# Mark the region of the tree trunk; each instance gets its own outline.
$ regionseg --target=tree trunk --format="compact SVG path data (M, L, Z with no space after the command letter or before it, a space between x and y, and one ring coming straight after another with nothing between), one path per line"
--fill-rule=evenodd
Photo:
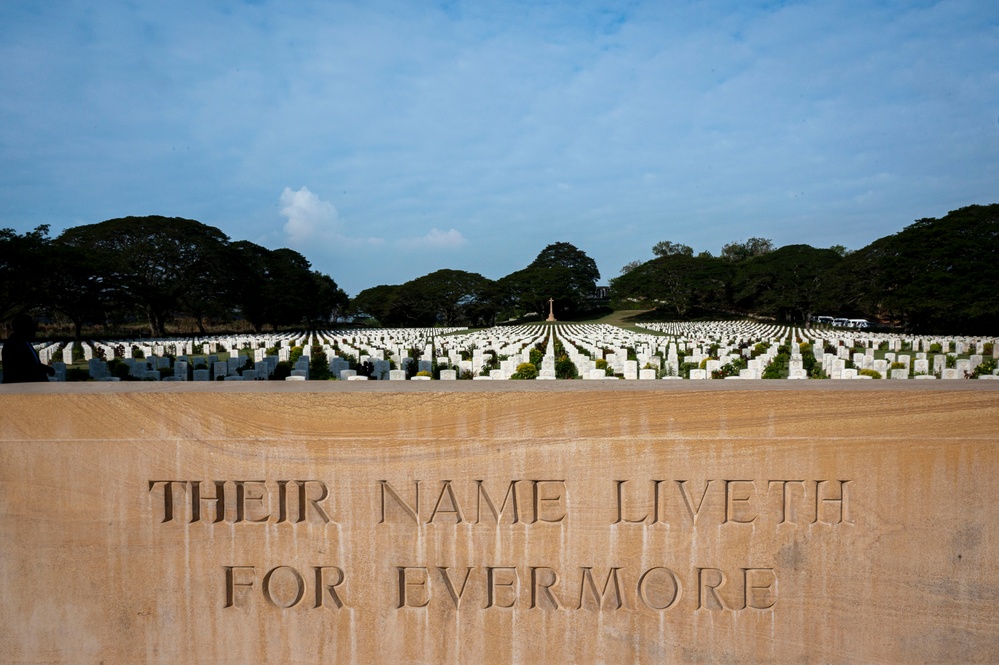
M155 314L151 306L147 306L146 309L150 333L150 336L153 337L157 335L156 319Z

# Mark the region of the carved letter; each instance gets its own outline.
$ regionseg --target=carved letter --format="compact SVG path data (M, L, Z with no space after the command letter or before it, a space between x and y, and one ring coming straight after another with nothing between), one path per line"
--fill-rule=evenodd
M753 491L743 497L737 497L733 496L733 490L739 489L731 487L736 483L749 483L755 491L755 483L750 480L725 480L725 518L724 523L732 522L739 523L752 523L756 518L755 514L751 519L738 519L733 515L735 508L733 504L736 502L743 502L748 504L753 495Z
M302 600L305 592L305 584L304 580L297 570L289 566L278 566L267 572L263 579L262 590L266 600L276 607L283 609L287 609L292 607ZM271 580L275 573L283 569L290 572L295 585L295 591L289 604L281 604L275 601L270 591Z
M420 608L425 607L429 604L430 595L426 588L428 579L427 568L423 567L407 567L397 566L399 582L399 603L397 608L400 609L406 606ZM420 587L425 596L425 601L421 604L410 603L408 597L408 586ZM422 579L418 581L409 581L407 575L407 571L422 571Z
M696 609L721 610L728 609L716 590L726 584L726 576L721 570L713 568L697 568L698 586L698 604ZM709 607L706 599L706 595L713 599L714 603L717 607ZM712 577L717 580L712 584L707 578Z
M253 523L258 523L265 522L270 518L270 514L266 515L261 518L255 519L245 517L245 501L260 501L262 503L266 495L266 487L260 487L260 494L255 496L247 494L247 490L246 485L258 484L262 486L267 482L263 480L251 481L237 481L233 481L236 487L236 517L235 522L247 521Z
M298 500L299 506L299 512L297 522L300 523L306 520L306 514L307 502L312 505L321 520L325 523L329 523L331 520L319 503L329 497L329 491L325 482L316 480L298 480L297 482L299 495ZM308 483L318 484L321 489L321 493L319 497L315 499L307 499L308 489Z
M467 583L471 571L474 567L467 567L465 575L460 587L456 590L452 581L450 578L447 567L437 567L443 579L446 588L454 604L456 609L459 609L460 601Z
M566 518L566 510L564 506L559 505L562 509L561 515L556 518L548 519L541 516L542 502L553 502L560 505L564 495L565 487L565 480L533 480L533 507L534 511L532 524L538 521L553 523L558 523ZM562 491L557 495L553 497L541 497L541 491L545 484L556 484L560 486Z
M438 513L451 514L455 515L456 519L456 524L463 522L463 517L461 509L452 487L450 480L443 480L443 486L430 518L427 523L433 523L434 519ZM446 494L450 503L450 509L441 509L441 504L444 498Z
M776 585L777 579L774 570L770 568L743 568L744 578L744 607L755 609L768 609L774 606L777 600L776 593ZM750 575L759 576L766 576L769 578L766 584L753 584L750 580ZM754 592L764 590L767 592L765 596L766 600L757 602L755 597Z
M315 578L315 603L314 608L319 608L324 606L324 599L325 593L327 590L338 610L343 607L343 603L338 594L335 588L344 582L345 578L343 570L337 567L329 566L314 566ZM336 576L336 581L331 584L325 584L323 570L331 570L335 572Z
M679 581L674 572L668 568L660 567L654 567L646 571L639 580L637 589L639 598L650 608L656 610L665 610L670 608L679 600L681 593L681 586ZM648 597L645 591L645 584L650 575L656 571L664 571L669 582L670 586L668 593L668 599L662 604L654 604Z
M420 523L419 511L420 509L420 480L414 481L415 489L415 509L403 499L399 495L387 480L380 480L381 494L381 516L379 523L386 523L386 494L392 497L403 510L416 524Z
M278 494L279 514L277 523L282 523L288 521L287 486L289 482L288 480L277 480L278 490Z
M516 524L519 520L516 487L517 480L512 480L509 485L501 506L498 512L485 487L482 480L476 480L477 488L476 523L480 523L480 516L481 500L485 499L486 504L498 525L509 500L512 504L513 512L512 524Z
M191 514L192 512L191 524L200 520L201 505L202 501L211 501L215 502L215 518L212 523L217 523L222 522L225 518L225 481L214 480L215 492L215 497L201 497L201 481L190 481L191 491Z
M518 580L517 571L515 567L487 567L487 603L485 607L487 609L494 606L498 607L507 608L513 607L516 601L516 590L515 586ZM509 589L513 593L513 597L508 604L502 604L497 599L497 587ZM505 571L513 572L513 578L508 581L497 581L495 573Z
M242 587L251 588L253 585L253 580L246 582L239 582L235 580L236 571L254 571L254 566L224 566L225 574L225 608L234 607L236 603L236 587Z
M781 518L778 524L782 524L788 521L788 517L791 510L790 499L787 488L788 484L799 484L804 492L805 484L803 480L770 480L768 486L768 491L775 484L781 484ZM794 520L789 521L794 525Z
M151 493L157 484L163 484L163 488L164 506L162 523L168 522L173 520L174 504L173 484L178 484L181 488L185 487L187 481L173 480L148 480L149 490Z
M531 567L531 600L530 609L538 608L538 591L541 591L540 595L548 599L548 600L555 610L561 609L557 597L552 593L551 588L559 583L559 578L558 574L555 570L546 567ZM543 572L548 579L547 583L540 580L539 571Z
M839 480L840 486L840 496L838 499L834 498L826 498L820 499L822 485L831 481L817 480L815 483L815 519L812 524L821 522L822 524L845 523L853 523L849 518L847 484L851 481L845 480ZM838 504L839 508L839 516L836 522L825 522L820 520L820 510L821 506L827 504Z
M582 609L584 601L584 592L588 587L596 604L596 609L599 611L603 609L603 599L606 594L609 586L613 592L613 599L615 603L613 609L617 610L622 608L624 604L618 574L619 568L614 567L610 568L602 591L598 594L596 585L592 575L591 568L587 567L583 567L581 577L579 601L576 609Z
M687 480L675 480L678 485L680 492L691 519L692 524L696 526L696 521L711 483L711 480L707 480L701 497L694 508L693 502L686 488Z
M624 516L624 510L623 487L627 480L615 480L616 487L617 509L617 517L614 524L622 523L644 523L648 516L648 512L638 519L629 519Z

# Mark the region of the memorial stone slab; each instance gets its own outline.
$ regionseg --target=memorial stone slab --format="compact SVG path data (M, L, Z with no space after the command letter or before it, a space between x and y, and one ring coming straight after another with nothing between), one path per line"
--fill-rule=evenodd
M412 386L259 384L67 384L63 393L4 385L0 443L1 663L647 663L992 663L999 626L991 590L999 587L999 523L990 518L999 488L999 433L981 424L999 419L999 388L992 382L835 384L719 381L695 386L634 383L556 385L527 382L452 386L447 392Z

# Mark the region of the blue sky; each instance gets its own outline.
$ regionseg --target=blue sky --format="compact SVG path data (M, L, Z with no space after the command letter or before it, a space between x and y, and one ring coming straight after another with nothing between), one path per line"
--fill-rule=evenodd
M87 2L3 0L0 10L0 224L21 231L50 223L54 235L67 227L123 216L153 214L193 218L221 229L232 238L296 249L353 295L370 285L400 283L440 268L471 270L495 279L523 267L550 242L569 241L597 260L605 284L628 261L651 258L651 246L664 238L716 253L727 242L759 235L786 244L859 248L922 217L938 217L963 205L999 203L999 10L993 0L928 2L518 2L317 2L267 1Z

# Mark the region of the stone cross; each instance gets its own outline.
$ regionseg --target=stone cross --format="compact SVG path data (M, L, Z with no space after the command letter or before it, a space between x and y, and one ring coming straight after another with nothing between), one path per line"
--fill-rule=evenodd
M547 320L549 322L553 322L557 320L554 316L553 311L553 305L554 301L551 297L548 302L549 302L550 309L549 314Z

